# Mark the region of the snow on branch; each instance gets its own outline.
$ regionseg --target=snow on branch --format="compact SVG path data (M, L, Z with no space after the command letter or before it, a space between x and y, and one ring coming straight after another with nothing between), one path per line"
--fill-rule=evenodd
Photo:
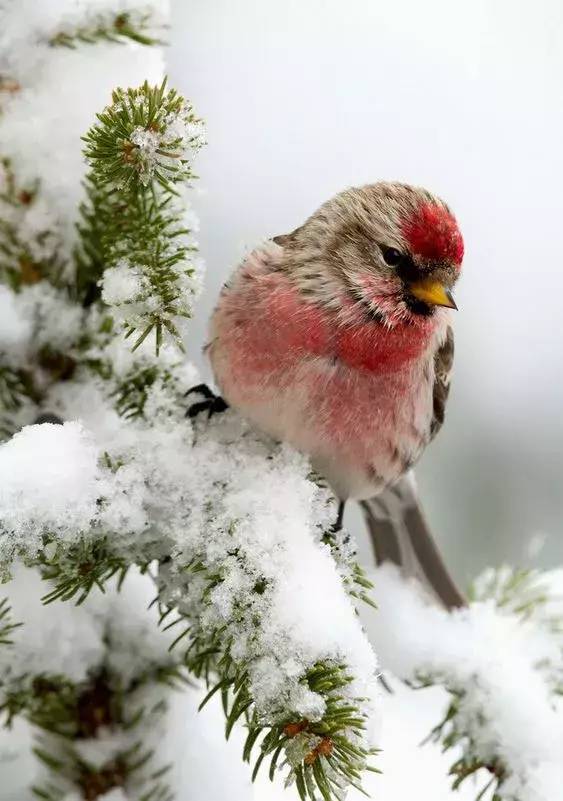
M478 798L492 797L493 801L553 801L559 794L562 780L561 757L563 753L563 710L561 700L561 672L563 660L563 615L561 570L541 575L515 572L507 568L499 571L488 570L476 583L470 607L448 613L430 604L415 583L406 584L394 568L387 566L375 570L376 596L380 612L370 620L370 631L385 668L416 686L443 685L451 694L451 701L443 720L430 735L446 749L457 747L462 752L451 768L454 788L475 774L482 788Z
M35 795L48 801L60 801L64 798L96 798L120 787L124 799L157 798L162 800L171 798L157 745L165 732L167 705L170 699L170 686L186 680L179 656L170 652L171 635L158 629L156 609L146 611L155 590L152 582L138 573L130 574L118 595L109 587L107 593L93 593L81 607L62 603L51 605L48 615L40 600L45 584L36 571L19 565L15 570L13 580L5 587L9 602L24 624L12 635L10 645L0 647L0 712L9 724L16 715L25 717L33 727L35 738L34 752L42 768L34 789Z
M0 157L0 280L17 290L26 285L32 285L44 279L49 279L53 284L59 282L65 266L64 259L61 255L61 244L57 229L57 222L50 212L44 198L40 195L38 181L23 184L18 181L9 157Z
M182 339L177 319L192 316L192 300L199 290L200 263L195 255L196 245L185 211L184 186L193 177L192 166L194 156L204 143L203 122L197 118L191 105L172 89L167 91L165 81L159 86L151 87L145 82L139 89L114 90L111 104L98 117L98 122L86 135L85 155L90 168L86 183L88 201L82 208L81 247L78 253L78 289L91 299L96 293L96 282L102 280L102 298L124 329L127 337L137 332L134 348L138 347L154 330L157 355L165 334L182 347Z
M161 36L166 24L168 13L168 0L120 0L118 4L113 0L57 0L38 4L33 0L5 0L3 6L5 39L22 47L27 43L44 44L54 47L74 48L86 44L135 42L144 45L161 44Z
M374 745L372 730L377 714L375 658L358 621L350 592L358 589L352 553L329 533L335 512L333 499L313 478L304 458L249 431L233 413L227 413L221 420L192 428L186 420L177 425L165 413L149 426L142 420L123 421L104 436L100 429L95 439L77 424L30 426L0 448L2 557L35 560L54 577L58 573L64 598L85 591L89 564L96 574L102 564L127 568L133 561L144 565L157 558L162 564L157 577L163 614L190 669L223 695L229 732L237 718L243 717L250 732L244 756L249 760L254 746L259 765L268 755L272 778L282 764L303 799L317 788L325 798L337 798L347 784L358 783Z
M167 0L119 0L97 0L90 2L60 0L38 3L33 0L6 0L0 6L0 109L0 158L8 158L16 187L35 194L27 208L20 209L17 226L21 244L44 244L40 256L51 257L46 247L57 244L57 259L66 266L64 277L71 280L72 255L77 239L75 225L84 193L82 182L85 172L81 137L92 124L96 111L104 107L116 85L135 86L146 79L151 83L161 83L164 72L163 48L141 45L129 38L119 37L118 41L98 39L95 44L73 47L52 47L48 41L62 32L71 36L80 29L93 27L100 21L127 15L130 21L149 13L155 32L167 20ZM37 236L47 230L50 236L37 243ZM0 217L5 218L8 209L2 208Z
M167 13L167 0L98 0L94 2L6 0L0 10L0 141L0 438L8 438L0 467L2 578L13 572L0 613L0 704L7 716L24 715L42 734L35 752L45 771L35 795L50 801L103 797L168 799L168 788L152 758L153 745L162 735L162 706L169 686L184 675L181 651L167 651L175 633L157 630L158 615L146 616L147 599L129 593L135 563L169 552L167 537L157 529L146 531L152 512L142 506L144 476L120 459L132 443L121 435L117 457L104 448L122 424L117 412L145 418L178 404L178 385L185 392L192 370L162 354L157 367L141 346L133 360L126 345L121 349L97 282L105 268L115 266L116 242L110 256L98 249L98 232L105 227L113 186L103 181L103 200L87 218L95 186L88 178L86 192L81 184L85 171L80 138L116 85L161 84L164 73L162 51L153 45ZM196 223L171 185L168 205L161 182L156 188L150 233L171 236L166 258L183 247L194 265ZM137 196L151 188L152 145L181 146L184 105L170 93L164 93L168 113L161 129L143 137L142 114L132 132L132 149L143 155L145 170ZM40 412L57 407L66 418L93 414L106 433L88 435L79 423L21 428ZM178 265L165 262L163 241L158 266L168 279ZM75 227L79 217L92 235L86 240ZM168 166L182 163L178 153L164 157ZM26 561L35 570L22 571L11 559ZM82 282L84 258L94 270ZM79 396L81 402L71 415L65 413ZM79 606L57 602L68 597L81 602ZM145 584L154 598L154 582L145 577ZM16 631L12 619L26 623ZM172 384L176 394L160 390ZM17 610L8 617L8 602ZM139 230L129 233L140 243Z
M89 20L82 20L77 24L73 25L67 22L65 26L49 36L48 41L51 46L74 48L82 44L95 44L101 41L120 43L124 40L130 40L143 45L151 46L164 43L158 38L158 33L161 26L151 12L132 10L130 11L111 12L105 15L98 15Z
M142 46L130 35L96 39L95 47L52 47L48 41L62 33L79 42L74 33L95 28L105 21L126 28L143 20L155 31L168 19L167 0L120 0L118 12L114 0L98 0L88 3L65 0L38 4L29 0L6 0L0 7L0 142L0 365L0 439L4 439L35 418L51 383L69 379L78 365L90 358L84 354L102 323L98 310L77 286L76 272L79 207L86 194L82 185L85 172L81 136L92 122L96 110L103 107L116 84L136 85L145 79L160 84L164 73L161 47ZM98 276L92 276L94 290L99 296ZM197 228L190 216L190 231ZM81 306L88 305L88 316Z

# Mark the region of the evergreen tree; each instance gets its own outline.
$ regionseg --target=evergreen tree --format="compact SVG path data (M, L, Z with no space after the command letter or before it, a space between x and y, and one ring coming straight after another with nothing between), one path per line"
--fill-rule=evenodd
M365 782L365 771L377 771L376 730L380 712L377 661L356 612L362 608L377 644L397 676L417 686L440 683L450 692L451 706L432 736L458 753L452 771L456 786L477 773L498 800L529 801L536 774L551 775L555 737L530 759L516 747L506 710L520 701L506 677L516 667L522 680L533 684L540 724L560 736L556 707L561 689L561 617L555 599L556 574L542 578L509 571L488 573L477 584L472 605L451 615L429 606L387 566L377 572L378 613L373 610L373 589L345 532L333 530L337 502L303 457L251 430L234 412L186 419L186 394L199 380L186 355L191 348L189 322L204 270L197 253L197 220L188 205L197 152L205 143L205 127L190 103L166 85L160 45L165 32L164 4L98 2L93 10L62 0L39 10L33 24L14 0L1 12L0 125L0 400L0 552L6 599L0 605L0 705L8 725L19 715L33 726L42 772L32 792L47 801L103 798L166 801L177 791L159 744L178 690L188 681L199 683L202 707L215 696L222 700L227 738L235 727L245 727L244 759L253 778L262 770L287 782L295 798L334 801ZM467 660L435 638L487 636L496 630L515 640L510 662L488 676L488 652ZM422 641L410 632L411 624L428 638Z

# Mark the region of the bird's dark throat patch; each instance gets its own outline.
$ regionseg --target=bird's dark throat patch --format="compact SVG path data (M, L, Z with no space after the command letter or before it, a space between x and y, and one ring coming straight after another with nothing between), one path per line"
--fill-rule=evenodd
M430 317L435 313L435 306L432 306L415 297L409 292L407 287L405 287L404 299L405 303L411 312L419 316Z

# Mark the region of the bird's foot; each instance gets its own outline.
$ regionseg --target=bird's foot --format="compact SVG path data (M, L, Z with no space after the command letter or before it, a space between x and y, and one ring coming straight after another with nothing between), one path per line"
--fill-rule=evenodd
M345 502L341 500L339 503L337 517L334 523L331 528L331 533L335 534L341 531L343 527L343 521Z
M189 406L186 412L186 416L193 419L203 412L206 412L209 420L214 414L224 412L229 407L226 401L221 397L215 394L207 385L202 383L191 388L185 393L185 397L191 394L198 394L203 396L204 400L196 402Z
M47 424L52 424L63 425L63 420L57 415L53 413L49 412L43 412L38 415L34 421L34 425L49 423Z

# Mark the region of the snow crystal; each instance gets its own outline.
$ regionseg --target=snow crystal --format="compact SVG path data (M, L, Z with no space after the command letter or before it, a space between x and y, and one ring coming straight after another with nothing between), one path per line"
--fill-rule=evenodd
M178 112L169 116L166 120L166 138L171 142L178 142L181 148L185 151L187 156L193 156L202 146L206 144L206 137L205 126L201 120L189 119L188 115L190 111L189 107L184 107Z
M102 285L102 298L104 302L111 305L124 303L133 301L139 297L144 290L142 273L136 268L130 265L125 259L121 259L114 267L106 269L103 276Z
M188 179L191 177L191 162L197 152L206 143L204 122L195 117L191 104L184 100L178 109L166 115L157 129L148 129L139 125L130 133L129 140L135 147L135 161L142 183L147 186L158 168L169 168L176 172L176 178L184 177ZM136 101L142 104L146 102L142 97Z
M157 151L163 145L160 134L142 127L138 126L132 133L130 137L131 142L138 148L138 155L140 158L140 164L142 168L141 177L142 181L147 184L152 176L157 163L160 157Z

